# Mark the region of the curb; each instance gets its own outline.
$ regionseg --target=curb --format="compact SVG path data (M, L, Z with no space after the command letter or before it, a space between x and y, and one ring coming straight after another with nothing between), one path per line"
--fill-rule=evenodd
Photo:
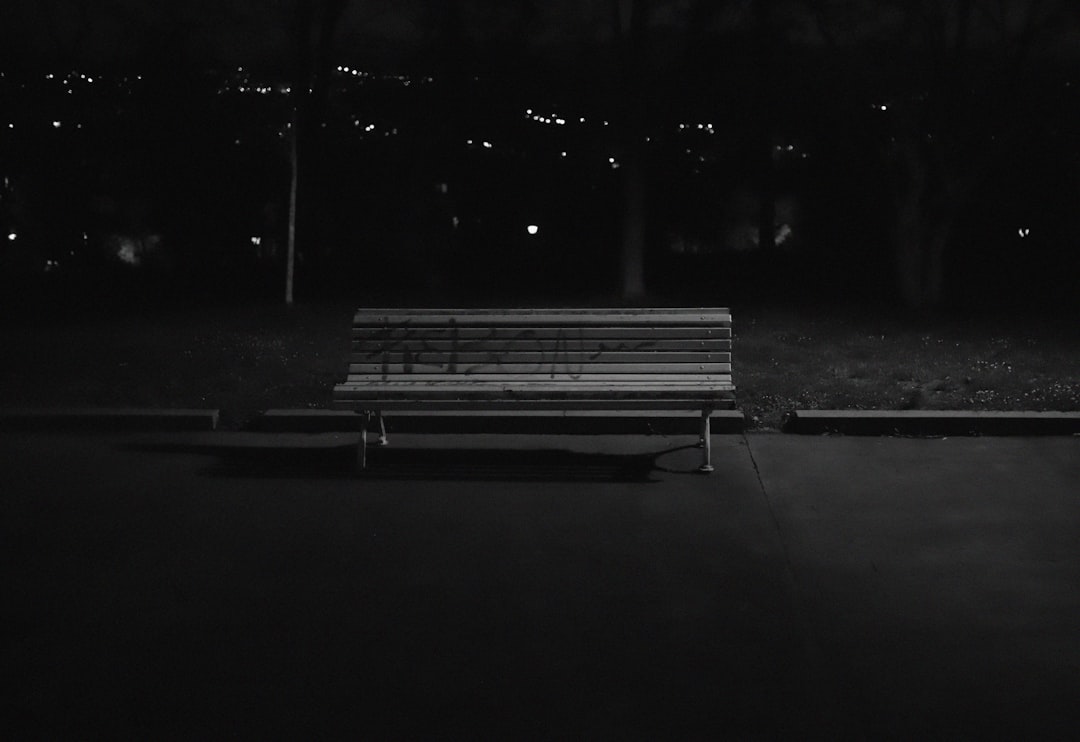
M421 412L396 411L387 413L384 419L388 433L494 433L604 435L614 434L665 435L699 433L700 413L677 411L621 411L600 413L583 411L492 411L488 412L440 411ZM359 432L361 417L354 411L318 409L304 410L275 409L267 411L252 422L252 429L264 432ZM746 423L740 410L716 410L710 417L711 433L716 434L741 433Z
M0 410L0 431L11 432L55 432L78 431L122 432L163 431L212 431L216 429L220 410L182 409L102 408L56 408L52 409L16 409Z
M1080 435L1080 412L974 411L937 411L915 410L885 411L861 410L794 410L786 415L782 427L784 433L815 435L828 434L879 436L898 435L949 436L983 435L1006 436Z

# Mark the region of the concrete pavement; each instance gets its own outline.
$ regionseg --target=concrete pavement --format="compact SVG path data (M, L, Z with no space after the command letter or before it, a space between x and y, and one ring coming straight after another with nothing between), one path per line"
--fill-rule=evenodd
M0 537L5 560L4 658L17 690L3 701L12 728L28 737L218 738L222 737L736 739L1074 738L1080 730L1073 708L1080 691L1080 501L1080 439L961 438L936 440L748 435L713 436L713 476L694 474L699 455L691 436L394 436L388 449L372 449L369 474L351 473L353 433L328 436L172 433L93 436L82 434L0 435Z

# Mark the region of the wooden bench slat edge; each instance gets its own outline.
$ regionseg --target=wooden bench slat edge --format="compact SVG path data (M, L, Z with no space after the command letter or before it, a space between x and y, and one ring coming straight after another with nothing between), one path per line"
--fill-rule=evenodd
M370 387L379 385L389 388L394 384L404 387L414 387L424 386L437 387L460 386L468 388L488 386L495 387L535 387L543 385L555 388L591 387L606 388L633 387L659 388L678 385L695 386L731 383L731 375L722 373L709 375L591 375L576 377L562 375L554 378L549 374L535 374L511 376L499 374L478 374L468 376L441 374L420 374L409 376L401 375L389 377L376 374L368 375L352 375L335 387Z
M576 308L545 307L539 308L427 308L363 307L355 310L354 315L428 314L440 315L469 316L531 314L537 313L575 315L616 314L684 314L689 313L732 314L730 307L655 307L643 308L639 307L625 308L616 307Z
M733 389L731 395L707 400L696 399L632 399L610 400L603 399L557 400L519 400L501 399L485 401L482 409L511 411L532 409L541 410L675 410L734 409L735 403ZM335 400L332 405L336 409L357 411L362 410L384 411L409 410L457 411L478 409L476 400L445 400L427 399L414 401L406 400Z
M696 374L731 373L731 363L676 363L660 364L624 363L587 363L581 364L559 362L555 364L548 363L498 364L487 363L461 364L454 370L434 364L419 362L407 365L400 363L350 363L348 369L349 375L394 375L409 376L425 371L448 374L467 376L478 373L487 373L514 376L522 374L592 375L647 374Z
M575 338L568 349L565 342L559 339L531 339L523 340L497 339L486 341L482 339L462 341L417 337L409 339L372 339L362 337L351 342L352 353L378 351L443 352L453 351L470 352L536 352L548 350L569 350L573 352L639 352L643 353L666 352L706 352L729 351L731 347L731 340L722 338L650 339L629 342L622 340L610 345L602 339L591 339L584 341Z
M373 350L366 352L355 352L350 355L350 363L371 363L444 365L449 363L499 365L504 363L550 365L554 363L562 364L625 363L731 363L731 352L665 351L612 352L551 351L463 352L437 351L412 351L406 352Z
M651 327L676 324L685 326L712 325L726 325L732 322L729 314L690 314L623 315L615 314L593 315L549 314L493 315L442 315L422 314L356 315L353 320L353 326L421 327L426 326L481 326L485 327L502 326L542 326L549 325L566 327L611 325Z
M585 325L578 327L541 326L533 327L451 327L444 325L435 327L386 327L382 326L352 327L351 334L353 338L374 341L401 340L427 338L434 340L499 340L525 342L538 340L557 339L573 343L583 340L594 341L606 340L628 342L632 341L673 340L681 339L698 340L731 339L732 333L731 328L714 325L705 325L697 327L675 326L649 328L626 326L618 327Z

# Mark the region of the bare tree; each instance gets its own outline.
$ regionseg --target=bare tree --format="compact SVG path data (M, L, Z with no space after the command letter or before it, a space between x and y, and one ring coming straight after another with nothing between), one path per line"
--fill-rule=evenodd
M285 290L285 304L293 305L296 255L296 235L301 155L313 137L317 136L317 117L322 112L328 93L334 36L349 0L297 0L293 24L293 33L295 64L291 94L293 99L290 144L290 188Z
M1041 41L1045 42L1066 5L1062 0L919 0L874 4L861 0L838 0L828 3L804 3L825 40L836 48L845 48L865 61L869 48L888 62L863 66L893 80L894 94L880 104L889 121L887 151L892 189L894 270L901 298L909 308L930 312L943 301L946 253L954 239L959 214L970 199L981 172L989 166L985 112L978 107L973 91L976 85L972 62L977 55L983 76L1021 76ZM883 7L891 9L892 25L873 24L871 18L882 18Z

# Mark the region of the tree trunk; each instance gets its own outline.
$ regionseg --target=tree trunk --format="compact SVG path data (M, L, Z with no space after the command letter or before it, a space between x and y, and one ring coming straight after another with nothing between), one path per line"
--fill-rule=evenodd
M776 204L775 181L771 151L768 160L762 162L763 171L760 175L758 223L758 247L767 254L771 254L776 245ZM766 146L770 151L772 146L770 137L770 143Z
M645 126L644 91L642 56L644 52L645 30L645 8L636 0L614 0L613 7L614 24L618 40L620 106L623 120L619 124L618 134L622 176L622 223L620 253L620 291L622 300L633 302L645 294L644 263L646 240L646 197L647 165L644 147Z
M758 178L759 192L758 235L758 247L767 254L771 254L775 245L776 198L774 150L775 104L775 42L773 26L771 19L771 0L757 0L755 5L758 63L758 75L756 100L758 104L759 168Z
M623 167L623 200L622 239L620 260L621 268L621 294L623 299L632 301L641 298L645 294L644 275L646 185L641 157L631 149L627 154L626 162Z
M898 230L896 252L897 275L902 300L907 308L921 312L931 312L939 307L943 299L944 273L944 255L950 231L946 225L927 226L925 218L917 217L914 223Z
M290 142L290 157L291 173L286 268L285 302L288 306L293 304L296 224L297 210L298 174L298 145L297 141L299 134L298 115L294 106L293 112Z
M939 306L943 298L944 274L944 257L950 237L954 213L953 190L940 172L936 177L941 183L931 180L931 170L917 144L909 138L901 138L898 143L902 148L903 161L906 166L898 188L896 200L895 251L895 266L898 285L903 302L910 309L922 312L931 312Z
M304 139L306 171L311 175L320 172L320 161L316 155L320 149L313 141L318 135L319 118L324 114L329 85L333 40L336 28L350 0L297 0L294 8L293 31L295 46L295 69L292 89L293 103L290 149L291 174L286 272L285 303L291 306L294 298L294 278L296 258L296 228L298 205L299 158L300 138Z

